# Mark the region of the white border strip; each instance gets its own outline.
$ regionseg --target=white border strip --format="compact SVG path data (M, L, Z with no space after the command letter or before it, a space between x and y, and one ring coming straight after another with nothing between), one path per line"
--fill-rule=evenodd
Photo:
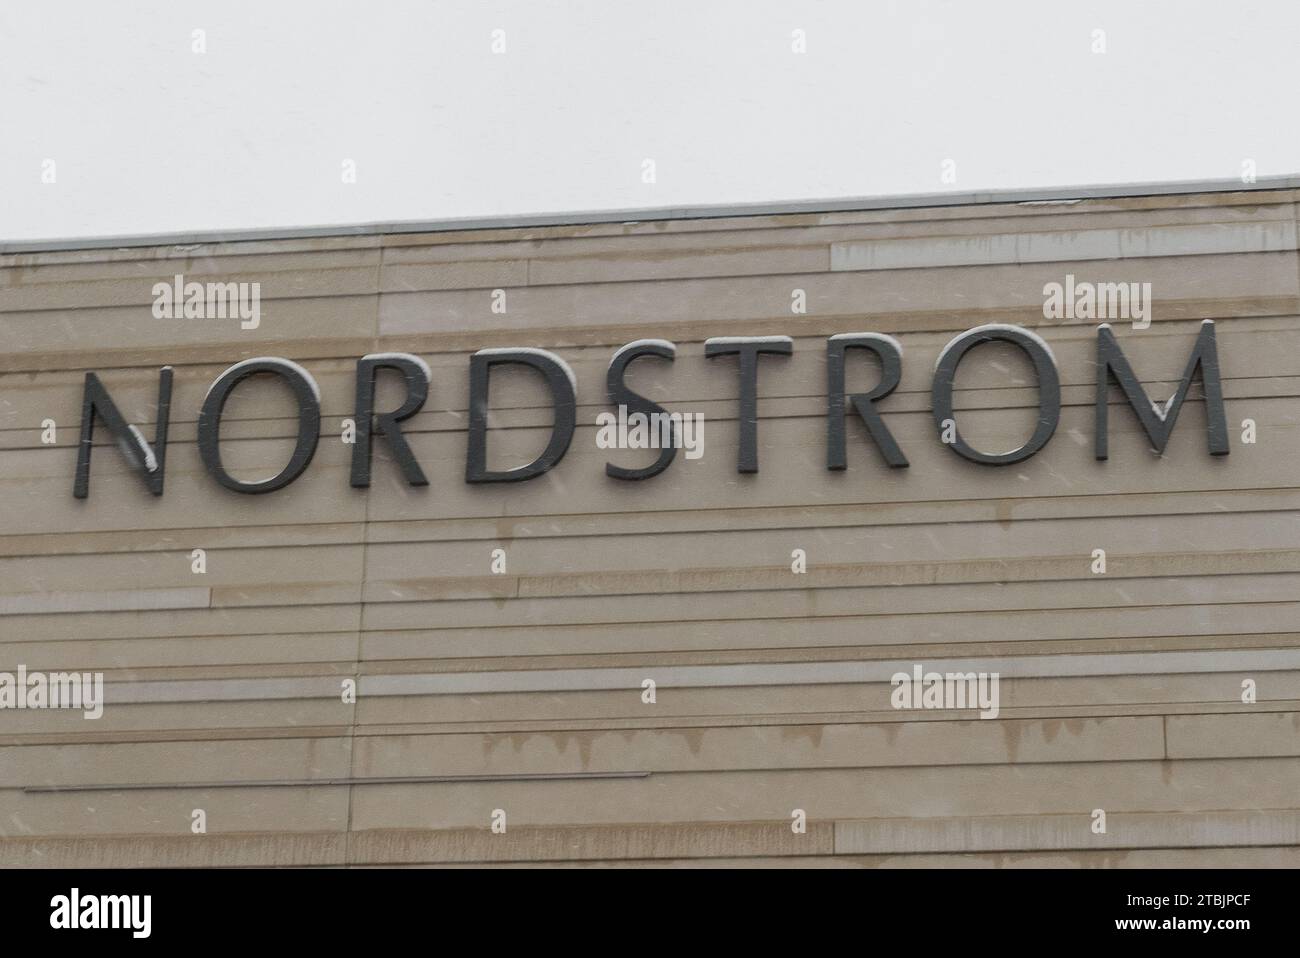
M584 691L639 690L644 679L653 677L660 688L705 688L887 683L896 672L910 672L919 661L927 672L998 672L1003 679L1020 679L1116 675L1131 676L1300 670L1300 649L1280 649L1059 655L953 659L913 658L900 660L621 668L361 675L358 696L401 696ZM108 683L105 695L106 706L131 703L276 700L326 698L339 699L342 681L350 676L341 674L335 677L274 678Z

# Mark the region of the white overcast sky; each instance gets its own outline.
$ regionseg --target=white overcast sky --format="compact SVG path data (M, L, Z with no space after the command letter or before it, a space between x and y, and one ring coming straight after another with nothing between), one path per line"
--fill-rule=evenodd
M1185 0L955 0L948 2L717 0L223 0L139 2L8 0L0 5L0 240L25 240L443 219L1162 181L1234 179L1252 159L1261 178L1300 172L1300 124L1291 105L1300 84L1300 3ZM356 183L342 183L344 160L356 162ZM206 53L193 53L194 30L205 30ZM806 53L792 52L795 30L806 35ZM642 182L645 159L655 163L655 183ZM505 53L492 52L495 30L504 31ZM955 163L955 183L940 178L948 159ZM1096 29L1104 31L1105 53L1093 53ZM55 182L41 182L52 159Z

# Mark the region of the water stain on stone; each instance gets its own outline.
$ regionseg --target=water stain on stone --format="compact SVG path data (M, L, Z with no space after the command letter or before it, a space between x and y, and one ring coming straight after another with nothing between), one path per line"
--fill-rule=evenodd
M1009 761L1013 763L1017 763L1022 734L1021 723L1015 721L1001 722L1005 745Z
M704 737L707 731L703 729L682 729L680 734L692 755L698 757L701 751Z
M496 519L496 527L497 537L500 543L503 548L515 539L515 529L518 521L515 517L503 516Z
M819 749L824 735L825 726L817 724L818 725L805 725L787 726L782 731L782 738L787 740L794 739L803 739L808 741L814 750Z

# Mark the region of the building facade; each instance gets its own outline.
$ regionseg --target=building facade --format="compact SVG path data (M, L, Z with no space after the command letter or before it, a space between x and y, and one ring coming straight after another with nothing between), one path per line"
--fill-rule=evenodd
M515 864L1144 866L1300 864L1300 275L1295 190L1265 190L1019 203L4 253L0 267L0 663L17 698L0 711L0 864L101 866ZM659 451L608 447L609 367L629 343L642 343L621 380L631 392L700 422L698 450L680 449L659 475L632 481L606 472L650 466ZM546 351L563 377L497 356L479 408L486 468L500 472L534 461L572 414L572 436L548 469L521 481L471 482L474 353L511 348ZM39 707L30 676L102 672L102 710ZM375 411L397 411L420 387L419 365L384 367L397 353L427 365L427 399L384 433L358 437L358 401L375 375ZM996 701L957 705L925 676L997 676ZM1111 336L1151 405L1127 394L1097 349ZM1036 452L998 465L962 454L1020 449L1045 423L1054 427ZM943 350L969 329L985 330L944 379ZM264 356L290 362L243 379L229 367ZM303 467L278 489L253 488L289 464ZM828 381L828 361L876 421ZM356 484L360 448L371 448L368 485ZM827 458L842 427L844 468ZM358 390L358 359L378 359Z

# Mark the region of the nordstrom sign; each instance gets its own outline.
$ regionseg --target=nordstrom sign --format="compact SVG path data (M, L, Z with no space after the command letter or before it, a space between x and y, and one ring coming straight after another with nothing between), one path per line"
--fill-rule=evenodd
M994 467L1028 460L1048 443L1058 426L1061 404L1058 367L1048 344L1033 332L1011 325L985 325L952 338L939 355L932 380L931 407L940 440L964 459ZM265 356L234 364L212 382L198 418L198 448L205 468L215 481L236 493L271 493L290 484L309 466L320 439L321 395L313 376L296 362ZM468 444L465 479L472 484L531 480L553 468L567 452L576 427L576 378L567 363L555 353L535 348L483 348L470 357ZM833 335L826 341L826 469L846 468L846 418L853 413L861 419L885 463L898 469L910 465L888 428L881 404L900 383L903 350L894 338L873 332ZM1037 371L1039 416L1031 436L1017 449L994 454L974 448L962 437L953 407L953 384L958 367L973 348L989 342L1009 343L1023 351ZM1099 461L1108 458L1108 391L1116 383L1156 452L1164 451L1193 379L1200 375L1206 404L1209 454L1229 454L1214 324L1204 321L1175 394L1162 406L1151 402L1109 325L1097 327L1094 455ZM370 485L373 442L387 441L407 482L414 487L429 484L403 433L402 424L422 409L431 385L430 368L420 357L405 353L375 353L357 360L355 384L355 431L350 484L361 489ZM280 377L296 395L298 428L294 451L280 473L259 482L236 479L223 466L220 445L222 415L229 396L246 378L260 374ZM489 392L493 370L505 365L526 367L542 378L549 391L554 419L547 447L532 462L507 470L487 469ZM92 443L96 419L105 425L152 494L163 494L172 382L172 368L164 367L159 373L158 418L152 442L124 418L106 387L94 372L86 373L74 494L79 499L89 496ZM730 361L739 379L739 473L757 473L759 366L792 353L792 340L786 336L714 337L703 344L706 358ZM606 373L606 393L610 406L664 422L669 433L683 424L679 414L669 414L657 402L634 392L623 382L628 365L639 360L673 362L677 347L664 340L643 339L616 351ZM881 367L881 380L868 392L845 393L845 367L851 355L873 353ZM645 480L669 468L681 444L668 435L654 464L635 470L607 464L606 474L621 480ZM375 410L375 383L384 369L405 379L405 398L395 410Z

